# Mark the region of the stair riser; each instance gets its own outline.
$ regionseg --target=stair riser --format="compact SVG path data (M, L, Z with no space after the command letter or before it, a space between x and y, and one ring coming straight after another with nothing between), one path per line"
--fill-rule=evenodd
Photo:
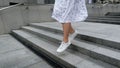
M90 19L97 20L103 20L114 21L120 21L120 19L119 18L115 19L117 18L112 19L114 18L87 18L89 21Z
M77 51L79 51L79 52L99 60L98 59L105 62L109 63L116 66L119 66L120 67L120 60L116 60L117 59L111 58L109 56L106 56L95 52L95 51L90 51L90 50L81 47L77 47L77 45L74 44L72 44L72 47L69 47ZM44 38L48 39L49 40L50 39L50 41L53 40L53 43L54 41L56 42L57 41L57 42L60 42L61 40L44 35L42 35L42 36L44 36ZM41 37L41 34L37 32L32 31L28 30L29 32L33 33ZM27 29L24 29L27 30ZM51 38L51 39L50 38ZM114 62L114 63L113 63Z
M106 23L111 24L115 24L120 25L120 22L112 22L108 21L110 22L106 21L102 21L96 20L98 21L90 20L84 20L87 22L91 22L100 23L104 23L108 24Z
M49 39L49 41L56 43L60 43L62 41L56 40L54 38L48 37L45 35L35 32L32 31L27 29L22 28L23 30L29 32L38 36L45 39Z
M103 16L101 17L87 17L90 18L112 18L119 19L120 17L120 16Z
M114 65L118 67L120 67L120 60L116 60L116 59L105 56L104 56L101 54L98 55L97 53L91 52L91 55L90 56L96 59L98 59L108 63Z
M29 47L36 51L38 51L36 52L45 56L45 57L59 65L63 68L74 68L76 67L68 63L63 60L60 59L47 51L37 45L26 39L13 32L12 31L12 35L14 35L14 37L15 37L25 44ZM28 32L29 32L29 31L28 30Z
M100 60L113 65L120 67L120 60L117 60L113 58L111 58L107 56L100 54L97 53L86 49L81 47L77 47L77 46L73 44L73 46L72 44L70 48L81 53L89 56L95 59Z
M59 34L63 34L63 32L62 31L57 29L53 29L48 27L41 26L33 25L30 24L30 26L40 29L42 29L50 32Z
M86 21L94 21L104 23L114 23L112 24L117 23L119 23L120 25L120 22L115 20L110 20L112 21L108 20L104 20L96 19L98 20L94 19L86 19Z
M85 35L80 35L80 34L76 37L81 40L81 39L84 40L95 43L106 46L113 48L118 49L120 50L120 43L116 42L103 39L89 36Z
M76 39L80 39L88 41L99 44L107 46L112 48L119 49L120 51L120 43L116 42L103 39L94 37L81 34L78 34L76 38ZM59 30L47 27L41 26L30 25L36 28L42 29L50 32L56 33L61 35L62 34L63 34L62 30Z

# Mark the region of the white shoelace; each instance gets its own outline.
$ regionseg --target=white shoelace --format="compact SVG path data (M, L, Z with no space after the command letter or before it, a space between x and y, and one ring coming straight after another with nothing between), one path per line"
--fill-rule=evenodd
M68 46L68 43L63 42L61 43L62 45L60 47L61 50L62 48L66 43Z
M62 45L66 43L65 42L61 42L62 46L61 44L60 49L63 49L61 48L65 45Z

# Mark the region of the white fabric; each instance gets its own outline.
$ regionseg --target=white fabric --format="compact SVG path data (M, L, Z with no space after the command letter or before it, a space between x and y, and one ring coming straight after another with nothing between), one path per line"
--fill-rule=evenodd
M88 15L85 3L85 0L55 0L54 9L52 14L52 18L56 19L58 22L63 23L72 22L70 23L75 22L84 21L87 17Z
M93 3L92 2L92 0L89 0L89 4Z

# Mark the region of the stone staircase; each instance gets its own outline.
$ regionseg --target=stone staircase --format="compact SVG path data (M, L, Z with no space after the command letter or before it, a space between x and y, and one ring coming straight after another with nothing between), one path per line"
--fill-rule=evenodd
M55 22L50 22L52 23L47 22L45 23L32 23L28 25L30 26L24 26L19 30L12 30L11 34L20 41L24 43L25 45L30 47L34 50L43 55L50 60L61 66L63 68L119 68L120 66L120 40L117 35L114 35L118 37L108 37L107 33L109 34L109 30L107 30L104 32L108 31L106 34L99 33L94 31L98 31L97 28L100 30L99 26L100 27L104 30L103 27L107 29L114 26L117 30L117 27L120 27L119 25L104 24L96 23L97 24L89 23L84 23L73 25L76 27L80 27L76 29L79 31L77 32L79 32L75 39L73 40L71 45L67 50L62 53L57 53L56 51L60 44L62 39L62 30L61 25ZM88 31L87 29L87 28L89 29ZM89 31L90 29L92 30L90 31ZM120 30L116 31L117 32ZM114 33L116 34L115 31ZM114 27L113 29L115 29ZM84 27L85 26L87 27ZM94 27L95 26L97 27Z

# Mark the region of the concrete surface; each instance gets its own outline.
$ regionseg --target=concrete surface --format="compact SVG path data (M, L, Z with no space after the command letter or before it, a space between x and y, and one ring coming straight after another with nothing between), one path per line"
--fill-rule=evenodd
M32 5L30 6L18 6L10 8L3 10L0 11L0 36L1 34L10 33L11 30L15 29L19 29L21 26L26 25L29 23L36 22L51 21L56 21L51 18L52 13L51 9L53 5Z
M8 34L4 34L6 35L0 35L0 68L52 68L52 66L50 65L40 57L38 56L30 50L27 48L22 44L10 35Z
M81 22L77 23L72 23L73 27L77 30L79 30L79 33L83 33L86 34L84 33L92 35L95 37L99 37L97 36L101 37L106 38L113 40L115 40L120 42L120 37L119 39L120 35L120 28L119 30L120 26L120 25L108 24L99 23L85 22ZM40 25L41 26L45 26L53 28L61 29L62 31L62 27L60 23L56 22L48 22L44 23L33 23L39 26Z
M72 41L72 44L76 46L73 47L75 48L81 52L85 54L96 58L104 61L112 64L117 65L119 66L120 64L119 65L120 61L120 57L119 59L120 55L120 51L119 50L117 51L114 49L109 48L101 46L98 44L94 44L79 40L78 41L74 40L76 41ZM62 36L59 36L57 33L55 34L45 31L41 30L42 29L38 29L28 26L24 27L21 27L24 29L31 32L32 33L41 36L39 37L44 37L45 39L54 40L52 39L59 40L59 43L62 39ZM98 50L100 51L97 51ZM100 56L102 57L99 57Z
M71 50L66 51L62 53L57 53L56 50L59 44L57 42L57 44L51 41L50 42L50 37L48 41L48 38L44 39L42 37L44 36L42 35L38 37L36 34L35 32L35 34L26 32L27 31L19 30L14 30L13 32L16 37L22 40L28 44L33 44L29 46L31 47L38 50L40 52L44 52L44 54L48 54L46 55L53 58L51 59L53 59L57 62L61 63L69 68L71 67L72 68L76 67L79 68L90 68L88 67L95 68L93 67L98 68L116 68L116 67L100 61L98 60L93 59L85 55L81 54L77 52L75 52ZM49 34L51 35L50 32Z

